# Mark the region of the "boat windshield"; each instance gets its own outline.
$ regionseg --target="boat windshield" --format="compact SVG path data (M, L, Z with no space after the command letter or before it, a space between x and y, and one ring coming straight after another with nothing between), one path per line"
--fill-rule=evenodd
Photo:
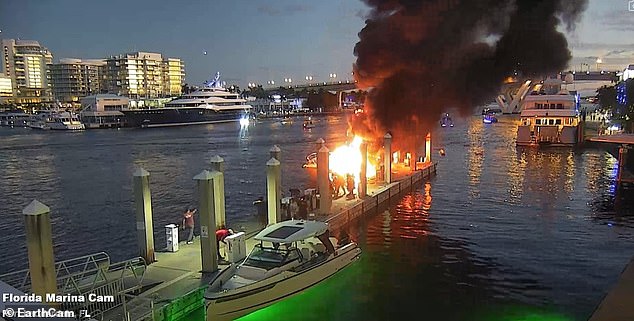
M253 250L243 263L245 265L262 268L269 270L276 267L282 266L297 256L295 249L287 249L286 246L270 247L266 247L261 244L255 246Z

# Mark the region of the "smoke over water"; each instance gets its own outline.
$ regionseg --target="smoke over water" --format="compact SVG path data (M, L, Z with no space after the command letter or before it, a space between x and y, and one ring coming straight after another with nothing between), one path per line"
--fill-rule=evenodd
M395 137L395 143L414 132L421 137L436 126L443 112L454 108L464 115L472 114L475 107L491 101L499 91L504 79L517 72L524 77L538 77L563 70L571 57L565 36L558 30L559 25L570 30L586 7L588 0L364 0L371 10L354 49L356 60L354 74L360 88L374 87L366 100L367 117L353 125L354 131L375 138L382 137L386 131L391 131Z

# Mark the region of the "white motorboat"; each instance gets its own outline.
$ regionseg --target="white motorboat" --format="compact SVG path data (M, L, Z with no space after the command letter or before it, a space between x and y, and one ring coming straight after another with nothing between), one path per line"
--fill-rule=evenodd
M254 237L258 242L244 261L238 264L232 264L220 272L211 282L205 294L207 320L232 320L299 293L331 276L357 259L362 251L354 242L341 245L333 245L334 238L329 237L328 226L325 222L290 220L269 226Z
M84 124L82 124L76 114L71 112L43 112L32 116L30 123L30 127L34 129L57 130L70 130L68 131L84 130L85 128Z

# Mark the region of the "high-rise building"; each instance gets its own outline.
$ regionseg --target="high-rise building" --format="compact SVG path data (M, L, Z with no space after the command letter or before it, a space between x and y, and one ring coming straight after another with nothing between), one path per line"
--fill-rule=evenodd
M50 103L53 99L49 85L50 80L49 67L52 63L53 57L51 52L46 48L40 45L37 41L27 40L2 39L2 74L12 80L12 97L11 101L19 105L33 105Z
M113 56L106 59L105 86L106 90L111 93L129 97L133 99L158 98L176 95L180 94L184 76L184 66L181 60L176 58L163 59L162 55L158 53L137 52Z
M184 68L184 64L181 59L175 58L168 58L163 61L164 79L164 92L166 96L174 96L182 94L182 87L184 83L185 72Z
M104 74L106 64L105 60L95 59L79 59L68 58L64 59L60 59L60 62L51 65L50 71L52 92L55 99L63 103L79 103L81 98L84 97L101 93L105 72Z

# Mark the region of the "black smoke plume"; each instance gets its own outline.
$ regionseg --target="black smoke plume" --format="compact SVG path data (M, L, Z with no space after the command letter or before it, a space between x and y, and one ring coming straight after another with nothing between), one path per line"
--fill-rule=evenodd
M360 88L374 87L366 100L368 115L362 124L353 124L353 130L380 138L388 130L399 136L414 131L423 135L436 125L442 113L450 108L459 110L463 115L472 114L475 107L492 100L499 91L505 79L517 73L528 78L542 76L563 70L571 57L565 36L557 28L571 29L588 4L586 0L374 0L363 0L371 8L364 27L359 34L360 40L353 49L357 59L354 65L354 74Z

